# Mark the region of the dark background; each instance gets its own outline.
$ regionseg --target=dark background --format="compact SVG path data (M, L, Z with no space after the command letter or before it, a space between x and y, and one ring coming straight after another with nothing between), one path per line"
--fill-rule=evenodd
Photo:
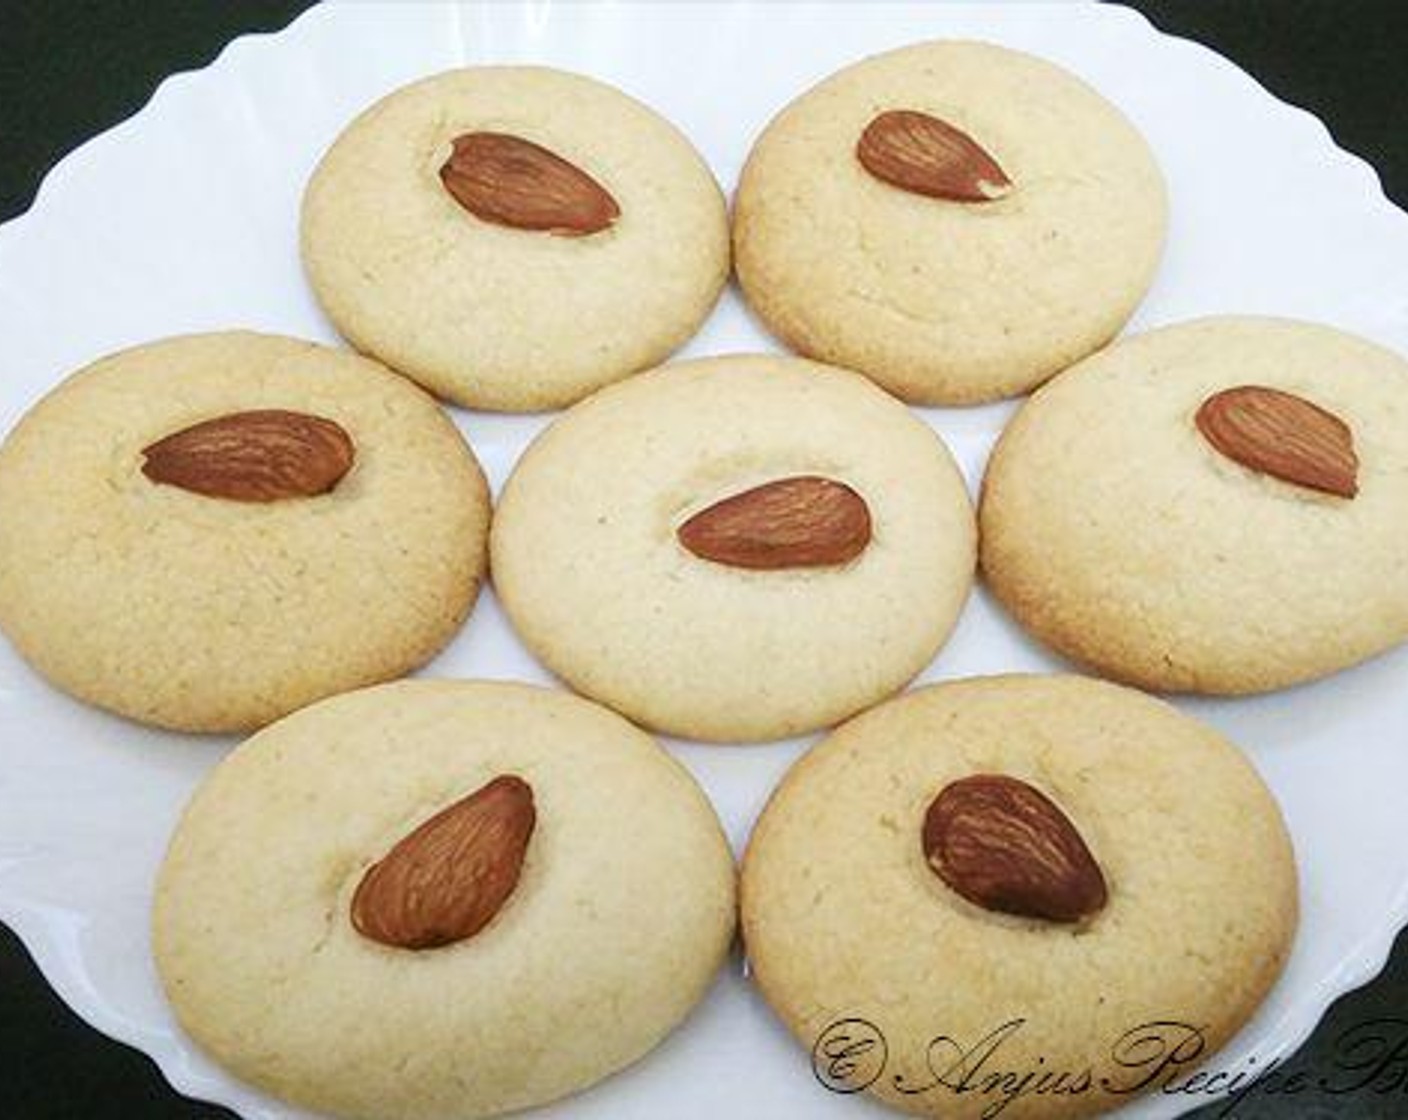
M279 29L308 4L278 0L0 0L0 221L27 209L43 174L64 153L139 109L162 78L176 71L205 66L228 40L247 32ZM1408 203L1408 1L1392 0L1141 0L1134 4L1167 32L1200 40L1230 57L1280 97L1312 110L1326 122L1340 145L1366 158L1379 170L1387 193L1401 206ZM0 1116L7 1120L89 1117L152 1120L229 1117L229 1112L177 1098L143 1055L107 1040L81 1023L47 987L14 936L0 925ZM1340 1000L1287 1070L1333 1071L1337 1062L1336 1040L1351 1026L1373 1019L1408 1017L1408 939L1401 938L1388 968L1374 983ZM1408 1118L1408 1086L1386 1077L1373 1089L1340 1096L1252 1097L1232 1114L1246 1120L1266 1118L1380 1120ZM1206 1108L1198 1117L1226 1115L1225 1104Z

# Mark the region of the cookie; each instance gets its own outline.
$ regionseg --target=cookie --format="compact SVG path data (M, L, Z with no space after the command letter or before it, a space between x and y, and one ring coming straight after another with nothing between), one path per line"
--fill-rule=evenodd
M745 856L741 885L742 930L752 973L768 1002L807 1049L817 1078L837 1093L867 1090L889 1105L915 1114L949 1117L1077 1117L1117 1108L1138 1093L1183 1080L1236 1032L1267 994L1287 959L1297 920L1297 880L1290 843L1277 806L1253 768L1220 735L1153 698L1119 686L1080 677L1007 676L949 682L909 693L846 724L792 766L756 825Z
M540 67L479 67L440 74L395 91L360 115L327 151L307 187L302 210L302 254L307 275L324 310L347 340L451 401L474 408L517 411L560 407L614 380L658 363L694 333L716 301L729 270L727 219L722 194L702 158L675 128L655 112L610 86L578 75Z
M774 739L830 724L898 690L932 659L954 625L971 584L975 551L973 514L961 476L938 436L897 402L855 374L798 359L735 355L666 366L599 393L559 418L526 451L502 492L490 546L497 593L521 639L572 687L657 730L704 740Z
M1162 250L1167 208L1161 174L1144 140L1116 108L1072 74L1031 55L979 42L941 41L914 45L864 60L829 77L786 107L765 129L748 158L736 196L733 235L738 274L749 303L770 331L802 354L862 371L908 402L923 404L967 404L1023 393L1117 334L1148 289Z
M1364 340L1319 325L1263 318L1214 318L1168 327L1127 340L1071 369L1035 395L1004 431L987 468L982 507L982 567L989 586L1023 626L1054 649L1117 679L1155 689L1237 694L1280 688L1352 665L1408 637L1408 362Z
M51 682L83 700L143 722L194 732L252 729L322 696L401 675L427 661L454 635L472 607L485 566L490 497L479 465L453 424L427 395L372 361L300 340L248 333L221 333L168 339L108 356L67 379L32 408L0 446L0 627L21 655Z
M346 1117L404 1120L481 1117L533 1106L582 1089L645 1054L701 999L727 950L735 919L732 857L709 803L687 772L644 734L605 710L567 694L508 683L411 681L344 694L298 712L252 737L216 768L194 795L172 839L157 882L153 926L158 975L181 1023L202 1048L242 1079L301 1107Z

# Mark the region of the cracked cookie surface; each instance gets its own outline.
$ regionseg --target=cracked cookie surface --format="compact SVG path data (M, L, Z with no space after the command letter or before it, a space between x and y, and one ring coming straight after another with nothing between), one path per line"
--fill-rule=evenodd
M1015 675L946 682L907 693L848 722L795 763L772 796L749 839L740 886L742 932L754 978L766 999L811 1055L819 1078L844 1070L844 1031L874 1049L852 1051L853 1072L885 1103L915 1114L957 1118L1086 1116L1125 1105L1164 1057L1167 1075L1185 1077L1233 1036L1264 999L1288 958L1297 922L1297 880L1290 840L1277 805L1251 764L1220 735L1161 701L1119 686L1082 677ZM1108 885L1108 898L1096 915L1076 924L994 913L959 896L928 866L921 839L928 807L941 790L975 775L1000 775L1026 783L1060 807L1088 845ZM843 1078L832 1086L851 1092L867 1086Z
M1280 688L1345 668L1408 639L1408 360L1365 340L1321 325L1269 318L1219 317L1163 328L1122 341L1064 373L1032 397L1003 432L986 469L981 512L983 579L1018 621L1052 648L1115 679L1153 689L1238 694ZM1351 498L1308 488L1250 468L1219 451L1198 426L1199 409L1214 395L1249 384L1291 394L1345 425L1357 459L1357 492ZM1281 430L1270 443L1278 453L1304 442Z
M22 655L54 684L84 700L143 722L190 731L234 731L254 728L322 696L401 675L427 661L457 632L474 603L485 568L490 496L477 461L454 425L429 396L373 361L306 341L233 331L163 340L113 354L72 375L32 408L0 447L0 627ZM229 500L155 482L143 473L145 447L191 425L235 413L265 409L292 410L331 420L345 430L355 448L353 466L328 493L265 502Z
M1072 74L1034 56L979 42L921 43L862 61L831 76L784 108L759 137L743 171L735 202L733 236L738 274L749 303L775 335L806 356L860 370L908 402L927 404L969 404L1024 392L1114 336L1148 289L1161 252L1167 215L1162 174L1142 138L1116 108ZM891 109L924 112L964 131L993 156L1012 181L1011 192L993 201L961 202L911 193L870 175L856 157L857 141L875 116Z

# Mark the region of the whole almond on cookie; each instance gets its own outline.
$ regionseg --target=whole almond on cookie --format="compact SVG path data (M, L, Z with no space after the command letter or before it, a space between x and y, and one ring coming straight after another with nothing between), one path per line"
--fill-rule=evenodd
M537 820L531 787L515 775L502 775L438 813L407 835L365 873L354 894L350 914L356 930L370 939L389 946L416 950L440 947L474 936L496 916L518 884L526 851Z
M455 137L451 156L440 169L440 178L447 191L461 206L484 221L524 230L541 231L570 237L586 236L608 228L621 214L615 199L591 176L547 148L509 133L474 132Z
M958 202L987 202L1003 197L1011 191L1011 181L996 160L968 134L934 115L912 110L889 110L875 117L861 134L856 150L857 159L873 177L908 192Z
M1358 463L1351 430L1339 417L1295 394L1264 386L1243 385L1218 392L1204 400L1194 419L1199 430L1216 450L1239 464L1290 483L1348 499L1356 496Z
M238 412L203 421L162 438L143 449L142 473L150 480L206 496L246 502L264 502L323 494L333 489L353 465L355 450L349 434L332 420L299 412L272 409Z
M1239 748L1169 704L1102 680L1070 674L1006 674L944 681L907 691L841 726L790 766L752 828L741 871L741 933L755 987L796 1037L818 1080L840 1093L867 1092L902 1112L952 1120L1082 1120L1155 1086L1130 1072L1183 1043L1202 1060L1234 1036L1278 978L1294 941L1298 912L1296 860L1276 799ZM944 788L966 803L948 807L946 848L969 846L969 855L943 849L973 886L979 860L986 878L1040 881L1022 900L1086 876L1071 871L1071 854L1048 838L1070 824L1035 793L1056 798L1101 858L1110 884L1105 909L1083 923L1054 924L1042 914L1014 917L990 912L991 897L963 898L922 864L938 845L918 843L925 807ZM1024 1096L992 1087L1015 1068L1038 1090ZM1061 914L1088 915L1107 893L1099 890Z
M690 552L703 559L735 567L764 570L842 565L857 557L868 545L872 530L868 506L857 492L843 483L816 476L799 476L772 481L726 498L691 516L678 530L678 540Z
M965 899L988 910L1057 922L1078 922L1103 909L1108 897L1104 876L1072 821L1047 797L1028 783L1005 775L977 774L946 785L930 804L923 824L922 845L928 865L948 886Z

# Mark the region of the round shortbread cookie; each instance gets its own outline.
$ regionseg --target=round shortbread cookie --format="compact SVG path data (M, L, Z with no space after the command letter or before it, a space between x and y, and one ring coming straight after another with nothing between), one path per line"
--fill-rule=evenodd
M735 921L733 859L710 804L690 775L648 736L596 705L564 693L500 682L413 681L382 686L329 699L284 719L248 740L215 769L193 797L174 835L156 886L154 948L161 980L183 1026L206 1051L240 1077L302 1107L369 1120L464 1120L533 1106L584 1088L645 1054L701 999L728 949ZM505 775L528 785L534 815L516 884L487 923L467 938L421 949L386 943L354 926L354 899L368 870L425 820ZM445 902L443 878L407 878L407 912ZM445 849L482 868L495 838L487 828L472 849Z
M1140 1089L1155 1090L1186 1077L1230 1038L1266 996L1288 957L1297 921L1297 881L1291 845L1277 806L1255 771L1227 740L1160 701L1115 685L1080 677L1009 676L954 681L909 693L846 724L792 766L755 827L744 862L741 886L742 932L753 975L766 999L811 1054L815 1075L836 1092L868 1090L888 1104L916 1114L958 1118L1083 1116L1119 1107ZM936 872L923 840L932 805L942 793L997 778L1022 782L1047 799L1076 831L1104 877L1104 905L1074 923L1000 912L973 901ZM967 835L1001 879L1020 881L1035 852L1052 861L1045 836L986 807L975 820L968 802ZM947 854L964 869L963 888L977 882L973 850L954 846Z
M490 545L496 590L519 635L542 660L573 687L658 730L706 740L773 739L833 723L901 688L932 659L955 623L972 581L975 555L973 513L962 479L940 437L897 402L856 374L792 358L733 356L670 365L604 391L566 413L531 444L502 492ZM870 537L841 538L864 547L819 565L756 569L690 550L681 540L682 526L734 496L798 479L819 480L833 498L841 483L868 510ZM785 521L774 508L754 530L771 533Z
M71 376L34 406L0 446L0 627L27 660L54 684L84 700L140 721L183 730L228 731L254 728L322 696L401 675L427 661L455 634L473 605L485 567L490 497L478 463L451 421L429 396L370 360L300 340L248 333L221 333L164 340L111 355ZM148 446L200 422L258 410L286 410L335 422L352 441L352 466L330 492L261 502L212 496L146 477Z
M563 406L605 384L660 362L694 333L717 300L729 268L727 217L722 194L702 158L676 129L652 110L608 85L577 75L539 67L483 67L446 72L397 90L364 112L334 142L309 182L301 213L304 266L319 301L344 337L445 398L466 406L499 410L532 410ZM441 177L457 138L483 132L530 142L572 165L610 195L620 214L606 227L582 236L504 224L505 208L561 199L562 175L544 184L523 168L522 151L466 163L475 190L492 194L478 216L453 196ZM519 172L512 196L496 177Z
M1161 174L1144 140L1115 107L1070 73L1034 56L984 43L947 41L915 45L867 59L828 78L786 107L761 134L745 166L735 201L733 237L738 273L748 301L771 331L801 353L861 371L909 402L964 405L1024 392L1113 337L1143 298L1161 254L1167 217ZM964 201L905 190L867 170L857 148L862 136L882 113L922 113L966 134L1005 171L1011 189L1002 198ZM901 159L924 149L913 137L883 132L873 146Z
M1408 637L1408 361L1371 343L1323 326L1276 319L1218 317L1161 329L1127 340L1074 367L1037 393L1004 431L987 468L981 514L983 572L990 587L1020 622L1049 646L1112 677L1149 688L1240 694L1283 687L1352 665ZM1348 498L1254 469L1218 449L1197 419L1209 397L1244 386L1290 394L1343 422L1357 458L1357 494ZM1301 444L1295 432L1274 425L1267 430L1267 450L1281 455ZM1234 412L1220 427L1242 425Z

